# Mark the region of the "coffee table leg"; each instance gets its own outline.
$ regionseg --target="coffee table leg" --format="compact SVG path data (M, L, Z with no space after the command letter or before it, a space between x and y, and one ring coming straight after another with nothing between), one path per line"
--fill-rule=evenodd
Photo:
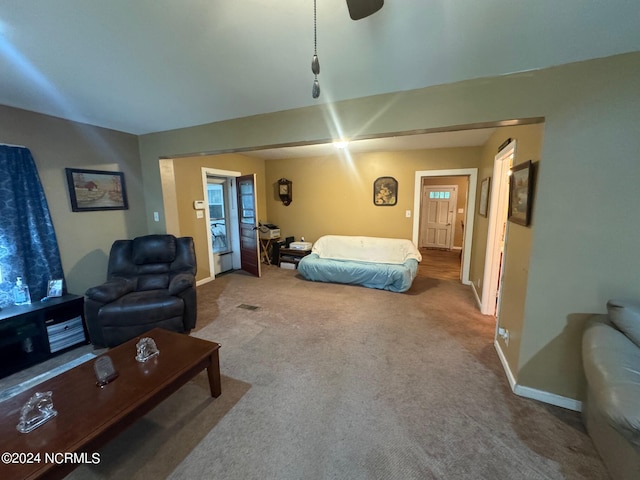
M221 394L221 381L218 350L216 349L212 354L210 358L210 363L207 369L208 376L211 394L212 396L218 398Z

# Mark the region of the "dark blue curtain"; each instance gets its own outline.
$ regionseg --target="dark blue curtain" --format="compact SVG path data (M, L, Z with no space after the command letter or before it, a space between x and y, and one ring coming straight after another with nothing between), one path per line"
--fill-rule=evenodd
M29 286L32 302L36 302L46 296L49 279L63 279L63 273L56 236L47 203L34 160L29 149L22 147L0 145L0 264L2 279L0 283L0 307L13 304L12 289L18 276L23 277L23 282Z

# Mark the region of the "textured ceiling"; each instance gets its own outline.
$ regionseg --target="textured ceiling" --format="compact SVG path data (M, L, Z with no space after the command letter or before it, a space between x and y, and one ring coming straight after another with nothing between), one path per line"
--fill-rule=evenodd
M310 65L313 48L313 2L309 0L26 0L22 1L0 0L0 104L7 105L136 134L148 133L329 102L527 70L640 50L640 11L637 0L548 0L526 1L504 0L388 0L380 12L359 21L350 20L345 0L318 0L318 51L321 67L319 78L322 92L318 101L311 98L312 75Z

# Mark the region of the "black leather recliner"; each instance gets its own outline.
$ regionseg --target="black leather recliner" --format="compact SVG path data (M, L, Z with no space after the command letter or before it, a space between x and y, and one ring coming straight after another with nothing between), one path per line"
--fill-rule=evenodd
M178 332L188 333L195 327L197 314L195 281L196 261L193 239L189 237L176 238L172 235L155 235L140 236L132 240L118 240L111 246L106 283L89 289L85 293L84 312L91 342L97 347L113 347L157 327Z

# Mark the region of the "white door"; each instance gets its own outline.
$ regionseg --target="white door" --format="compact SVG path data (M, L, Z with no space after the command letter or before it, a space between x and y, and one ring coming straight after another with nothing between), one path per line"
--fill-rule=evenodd
M451 249L453 238L457 200L457 186L424 186L422 190L420 239L419 246L422 247L432 248Z
M482 289L481 314L498 316L498 311L500 303L501 278L504 267L503 256L506 237L509 196L509 174L515 157L516 141L514 140L495 156L489 208L488 229L484 273Z

